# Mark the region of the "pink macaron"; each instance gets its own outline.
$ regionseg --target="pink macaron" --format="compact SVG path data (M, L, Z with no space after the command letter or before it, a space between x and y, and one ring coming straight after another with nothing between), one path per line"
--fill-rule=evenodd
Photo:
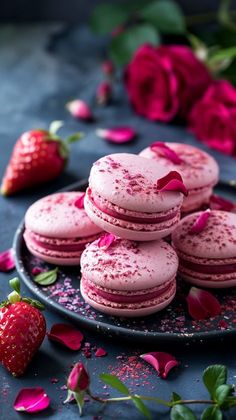
M129 241L124 239L116 238L112 234L107 235L113 237L112 241L108 241L108 245L102 245L103 239L99 239L88 246L81 256L81 292L86 302L99 311L112 315L124 317L135 317L147 315L157 312L164 308L171 302L175 295L176 289L176 281L175 279L178 266L178 258L172 247L164 241L140 242Z
M195 211L201 208L203 204L208 204L213 188L217 183L219 179L219 168L217 163L214 158L207 153L198 148L188 144L156 142L140 152L140 156L152 159L162 165L169 170L177 170L181 175L185 185L188 190L188 196L184 198L181 211L186 212Z
M189 282L199 286L214 288L226 288L236 286L236 214L215 210L194 213L187 216L182 219L172 234L172 243L180 259L179 272L182 278Z
M169 175L182 178L176 172L169 174L169 170L159 165L154 161L132 154L123 153L106 156L95 162L91 170L89 180L89 187L86 192L85 203L85 208L90 218L102 229L115 235L125 239L146 241L159 239L168 235L174 229L180 218L180 210L184 196L178 187L185 187L180 179L170 180Z
M24 238L27 247L32 254L50 263L58 265L75 265L79 264L81 254L87 244L95 240L101 234L101 229L92 222L88 216L84 208L84 193L80 192L65 192L49 195L39 200L29 207L25 216L25 227Z

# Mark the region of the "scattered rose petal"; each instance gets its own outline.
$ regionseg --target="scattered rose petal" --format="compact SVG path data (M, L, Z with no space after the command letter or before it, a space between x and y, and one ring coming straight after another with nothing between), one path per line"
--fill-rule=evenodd
M158 376L164 379L166 378L170 370L174 367L179 365L179 363L175 358L174 356L168 353L162 352L149 352L151 353L144 354L140 356L140 357L155 368L158 373Z
M96 99L98 104L101 105L105 105L108 103L111 98L112 94L112 87L110 82L108 81L103 81L98 87L96 93Z
M113 61L107 60L102 63L102 70L104 74L108 76L112 76L114 72L114 66L112 62Z
M211 212L208 208L207 210L203 212L198 216L196 220L193 224L189 232L191 234L197 234L203 231L207 224L207 222L210 216Z
M221 307L219 302L215 296L211 293L207 291L194 287L192 287L189 292L188 296L186 298L188 307L188 311L192 318L196 320L200 320L213 317L219 315L221 311Z
M36 267L33 267L31 272L33 273L31 274L35 276L42 273L43 271L44 270L40 267L35 266Z
M15 268L15 263L14 259L13 250L11 249L9 249L1 253L0 254L0 271L2 272L6 272L11 270Z
M47 333L49 340L58 342L68 348L72 350L79 350L81 346L81 343L83 339L84 338L82 333L77 329L67 324L59 323L53 325L49 333Z
M111 142L115 143L120 144L132 141L136 136L137 135L135 131L132 128L128 127L114 127L116 128L106 129L100 129L96 130L96 132L97 136L103 138L108 141Z
M108 249L111 244L116 240L116 236L115 236L112 234L106 233L99 238L98 243L98 247L101 248Z
M231 211L236 210L236 203L234 203L231 201L219 196L215 195L211 195L210 200L210 204L209 202L210 209L215 210L219 210L231 212Z
M106 350L100 347L100 348L97 349L95 353L95 357L102 357L107 355L107 354Z
M66 107L73 117L75 117L75 118L87 121L91 121L93 118L93 116L90 107L84 101L77 99L66 104Z
M167 146L165 143L161 142L153 142L155 143L151 144L150 149L154 152L159 154L169 160L173 163L178 165L182 163L182 159L178 156L176 152Z
M85 193L84 193L77 199L76 200L74 204L77 208L82 209L84 208L84 203Z
M227 329L229 327L227 322L223 319L218 322L218 327L221 329Z
M183 193L186 197L188 194L188 192L183 182L183 180L180 174L176 171L170 171L167 175L157 180L157 190L161 192L164 191L177 191Z
M45 409L49 406L50 402L50 400L43 388L39 387L35 387L37 388L23 388L18 394L15 400L14 405L14 409L17 411L22 412L35 413L41 411Z

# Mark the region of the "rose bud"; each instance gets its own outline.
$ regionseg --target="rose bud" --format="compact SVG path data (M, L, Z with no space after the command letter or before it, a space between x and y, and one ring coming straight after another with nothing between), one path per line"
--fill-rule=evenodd
M97 103L100 105L106 105L109 101L111 98L112 92L112 88L110 83L106 81L100 84L97 89L96 96Z
M67 382L67 386L70 391L77 393L87 390L89 386L90 381L88 373L85 368L83 364L81 362L77 362L79 363L76 363L71 372L68 378Z
M83 120L88 121L89 121L93 120L93 116L91 110L87 104L87 103L79 99L76 99L66 104L66 107L67 109L71 114L74 118Z
M113 61L107 60L102 63L102 71L105 75L110 77L111 76L113 75L114 71L114 66L112 62Z

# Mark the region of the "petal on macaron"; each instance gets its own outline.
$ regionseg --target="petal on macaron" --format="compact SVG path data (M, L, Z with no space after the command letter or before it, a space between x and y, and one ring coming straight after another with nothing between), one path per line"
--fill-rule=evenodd
M58 342L68 348L72 350L79 350L81 346L81 343L84 337L82 333L77 329L72 326L71 326L67 324L59 323L53 325L49 333L47 333L48 339L52 341Z
M148 363L152 365L157 372L159 377L165 379L172 368L179 365L179 363L175 358L174 356L168 353L162 352L149 352L151 353L144 354L140 356L140 357Z
M11 249L9 249L1 253L0 254L0 272L6 272L11 270L15 268L15 264L13 250Z
M191 235L196 234L197 234L203 231L207 224L207 222L211 214L211 213L210 209L207 209L207 210L201 213L197 218L191 227L190 231L189 232Z
M178 156L178 154L164 143L162 142L155 142L150 145L150 149L155 153L157 153L162 156L169 160L173 163L178 165L182 163L182 159Z
M180 174L176 171L170 171L168 174L161 178L157 180L157 190L161 192L166 191L177 191L183 193L186 197L188 194L188 192L183 182L183 180Z
M116 240L116 236L112 234L106 233L99 238L98 243L98 247L101 248L108 249L111 244Z
M192 287L189 292L188 296L186 298L187 303L188 307L188 311L192 318L196 320L200 320L208 318L214 317L220 314L221 310L221 306L219 302L215 296L211 293L207 291L194 287Z
M85 193L83 193L79 198L78 196L78 200L77 198L74 203L75 207L80 208L78 209L83 209L84 207L84 203Z
M34 413L39 412L44 410L49 406L50 402L50 400L44 389L40 387L35 387L37 388L24 388L20 390L14 402L14 409L19 412L23 412Z
M220 196L216 195L212 194L214 195L211 195L209 205L211 210L219 210L226 211L230 212L235 210L236 212L236 203L235 203Z

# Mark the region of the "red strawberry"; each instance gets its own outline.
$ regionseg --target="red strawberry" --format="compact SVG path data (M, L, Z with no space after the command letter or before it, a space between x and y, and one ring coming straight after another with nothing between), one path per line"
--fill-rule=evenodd
M69 154L69 144L74 141L82 137L81 133L77 133L69 137L63 142L61 138L56 135L56 131L61 127L62 123L58 121L54 121L50 126L49 130L38 129L25 132L17 141L15 145L9 162L4 175L1 186L1 193L4 195L10 195L21 190L52 180L58 176L63 170L66 164Z
M0 361L7 370L14 376L19 376L24 373L33 356L40 346L46 334L46 323L44 317L38 308L44 308L39 302L25 298L21 298L19 293L20 289L18 278L15 278L10 281L10 285L15 290L8 296L8 300L2 303L0 310Z

